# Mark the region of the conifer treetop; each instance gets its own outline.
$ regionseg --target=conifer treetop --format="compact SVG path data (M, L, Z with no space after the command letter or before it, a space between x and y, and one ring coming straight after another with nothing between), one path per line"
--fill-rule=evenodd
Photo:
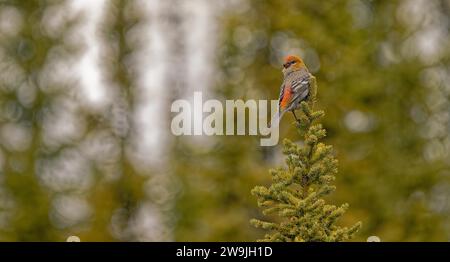
M333 192L336 188L332 184L338 171L337 166L338 162L334 156L332 146L320 142L326 135L326 130L316 121L325 115L321 110L313 111L316 100L317 87L315 78L312 77L309 99L301 103L299 121L295 124L304 142L298 145L287 139L283 140L283 153L286 157L287 168L279 168L270 170L272 183L269 187L257 186L250 192L257 197L258 206L262 208L264 215L276 215L278 222L270 222L257 219L253 219L249 222L256 227L265 229L269 231L261 241L302 242L323 241L328 242L345 241L350 239L362 227L360 222L348 228L337 225L338 220L348 208L348 204L344 204L338 207L327 203L323 198Z

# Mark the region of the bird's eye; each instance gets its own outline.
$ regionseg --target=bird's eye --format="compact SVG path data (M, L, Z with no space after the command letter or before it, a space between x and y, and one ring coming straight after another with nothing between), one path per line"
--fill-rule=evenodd
M297 61L292 61L288 62L282 65L285 67L286 68L287 68L293 64L297 63L295 62Z
M284 66L282 67L287 68L291 66L293 61L289 61L291 62L287 62L282 65Z

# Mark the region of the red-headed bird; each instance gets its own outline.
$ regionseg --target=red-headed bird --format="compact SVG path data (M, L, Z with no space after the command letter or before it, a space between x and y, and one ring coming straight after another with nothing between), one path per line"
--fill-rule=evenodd
M311 76L302 59L294 55L290 55L285 57L282 71L284 76L283 82L280 88L280 93L279 97L278 110L277 114L272 118L271 125L272 127L276 127L279 123L284 113L289 111L292 112L296 120L299 121L294 111L300 107L300 103L308 98L310 90L310 82Z

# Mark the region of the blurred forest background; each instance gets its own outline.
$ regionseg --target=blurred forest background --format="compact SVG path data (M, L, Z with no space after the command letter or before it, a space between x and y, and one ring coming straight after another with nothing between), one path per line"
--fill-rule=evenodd
M288 53L301 55L317 79L319 108L326 110L324 126L328 131L327 144L333 145L340 163L336 182L337 190L329 201L336 204L348 202L350 207L341 224L349 225L362 220L363 227L355 240L364 242L368 236L377 235L384 241L449 241L450 234L450 0L400 0L396 1L354 0L321 1L307 0L235 0L219 1L197 0L96 0L0 0L0 241L65 241L69 235L77 235L84 241L252 241L263 236L263 232L249 226L249 219L261 216L250 190L256 185L269 183L269 169L283 164L280 146L265 148L259 147L259 138L254 136L176 137L170 133L170 102L179 98L191 99L194 91L202 91L207 98L226 99L277 99L281 78L281 58ZM288 115L281 126L281 137L298 138Z

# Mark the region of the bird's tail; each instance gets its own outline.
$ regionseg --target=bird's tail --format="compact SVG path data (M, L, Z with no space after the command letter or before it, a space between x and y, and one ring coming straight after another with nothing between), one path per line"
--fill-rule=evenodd
M284 109L282 112L278 111L272 116L270 126L271 128L275 128L278 127L281 120L281 119L286 111Z

